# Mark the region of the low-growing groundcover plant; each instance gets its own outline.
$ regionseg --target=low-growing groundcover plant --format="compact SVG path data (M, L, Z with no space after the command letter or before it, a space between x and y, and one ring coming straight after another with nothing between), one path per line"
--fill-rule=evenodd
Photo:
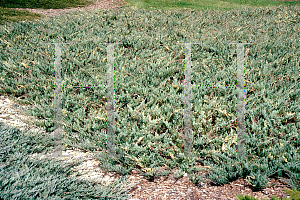
M117 180L112 184L108 186L102 186L86 181L76 179L77 173L74 174L75 176L70 177L71 172L70 171L71 167L79 165L84 160L79 160L71 164L61 164L60 162L52 160L29 160L27 155L37 152L47 152L52 149L53 143L49 137L41 134L42 133L29 134L25 134L21 131L15 128L11 128L5 125L1 121L0 126L0 199L26 199L30 197L32 199L107 199L127 199L131 196L126 194L132 185L126 181L126 177Z
M21 104L30 104L35 106L27 113L39 118L41 123L37 125L49 132L54 131L54 113L53 109L54 95L54 45L46 45L45 42L75 42L63 48L61 60L64 85L104 85L105 81L107 47L98 43L122 43L114 48L115 63L116 147L117 158L107 159L99 153L99 158L103 169L119 172L125 176L133 169L139 170L146 178L153 179L162 175L156 169L161 166L167 166L170 170L177 167L176 178L180 178L184 172L189 173L190 180L197 185L203 180L197 172L201 170L193 166L195 162L200 162L210 167L211 172L205 177L219 184L225 184L241 177L249 181L255 189L260 190L267 186L269 178L284 178L291 188L299 190L300 185L299 88L299 17L299 7L283 7L248 10L210 11L175 11L170 12L147 11L140 9L126 8L116 11L101 11L78 14L67 15L46 21L21 22L7 26L0 26L1 33L0 70L0 93L7 94ZM67 198L93 198L88 196L126 196L121 192L116 192L114 188L107 189L109 195L99 188L87 187L69 177L68 166L59 166L58 162L29 162L25 154L53 148L53 142L40 136L26 138L21 134L3 129L1 147L1 189L6 192L0 197L9 199L17 195L38 195L42 198L57 194ZM106 151L107 133L101 130L106 129L105 90L97 88L64 88L62 106L65 137L63 141L64 149L75 147L90 151L99 150ZM183 101L184 79L184 47L177 43L199 42L203 44L193 46L193 84L212 85L234 85L236 69L233 65L236 46L230 49L228 43L234 41L255 43L247 46L248 55L245 59L245 127L245 138L246 158L240 159L235 156L236 144L235 91L231 89L223 90L219 88L193 88L193 152L198 158L182 158L183 148L183 121L184 105ZM148 20L146 27L143 22L147 16Z

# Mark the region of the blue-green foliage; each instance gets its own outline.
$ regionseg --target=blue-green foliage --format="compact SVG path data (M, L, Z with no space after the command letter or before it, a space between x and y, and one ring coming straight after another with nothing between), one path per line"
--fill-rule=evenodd
M115 132L116 158L107 158L99 153L98 158L103 169L116 171L124 175L129 174L132 169L137 169L149 179L153 179L160 175L158 168L164 166L170 170L176 168L189 173L192 180L197 184L200 179L192 168L196 159L182 158L184 139L184 68L185 49L182 43L189 42L202 42L202 45L192 45L192 84L201 85L193 88L192 108L193 152L197 160L211 168L207 178L220 184L224 184L242 177L247 180L257 189L265 188L270 177L283 177L294 188L299 189L299 162L300 158L299 113L299 79L299 36L295 30L300 21L297 7L281 7L267 10L272 14L266 16L264 8L232 12L210 11L162 11L128 10L124 9L85 13L85 17L79 14L66 15L62 18L49 19L49 21L21 22L10 27L0 26L1 39L0 44L0 93L7 94L17 102L34 106L28 113L40 119L44 124L36 124L50 132L54 130L54 69L53 65L55 52L54 44L46 46L45 42L70 41L74 43L63 46L61 60L63 85L95 85L102 86L106 84L107 53L107 45L102 43L120 43L114 47L114 80L116 128ZM107 91L102 87L85 88L81 87L62 89L63 126L65 134L63 141L65 149L74 147L90 151L105 152L107 148L106 126L107 126L106 98ZM246 159L236 158L237 129L235 105L237 101L235 88L209 88L209 86L236 86L236 46L227 44L234 41L254 43L245 47L248 53L244 60L245 84L245 139ZM145 16L149 19L146 29L142 28ZM49 141L48 146L54 145ZM6 192L10 189L7 185Z
M113 198L128 199L128 188L118 189L118 187L126 185L126 177L109 186L102 187L94 183L80 180L76 177L78 173L71 172L72 167L80 165L85 160L79 160L69 164L63 164L58 161L51 160L47 158L45 160L29 159L29 154L36 153L43 153L53 149L49 146L53 146L53 141L48 137L40 133L35 135L29 135L24 133L17 129L12 129L0 123L0 193L0 198L5 199L26 199L28 198L41 199L102 199ZM70 177L70 175L75 175L75 177Z

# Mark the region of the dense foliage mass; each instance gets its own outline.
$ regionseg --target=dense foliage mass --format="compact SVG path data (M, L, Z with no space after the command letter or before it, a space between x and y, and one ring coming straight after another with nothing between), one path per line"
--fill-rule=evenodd
M92 182L79 180L77 177L79 173L71 171L72 167L80 165L85 160L78 160L70 164L61 164L61 162L53 160L41 160L37 159L35 160L29 159L28 155L36 152L47 151L49 150L49 144L53 146L53 141L46 135L39 134L35 135L30 135L22 133L20 130L10 128L0 123L0 194L0 199L24 199L29 197L35 199L75 199L73 200L88 199L110 198L127 199L131 196L127 194L132 184L128 183L125 177L116 180L113 184L106 186L101 186Z
M92 11L88 13L68 14L47 21L23 22L10 26L0 26L1 39L0 66L0 93L7 93L21 103L34 105L28 113L39 118L43 124L36 124L50 132L54 131L54 60L55 50L53 42L73 42L69 44L63 44L61 60L63 85L96 85L101 87L69 87L62 90L62 105L64 129L64 149L76 147L90 151L99 151L99 158L103 163L102 168L109 171L116 171L126 176L134 168L150 179L164 174L157 171L158 167L165 166L171 169L177 167L189 173L192 181L197 185L202 179L197 173L200 169L193 167L196 161L204 164L212 170L206 177L220 185L243 177L257 189L265 188L270 177L282 177L293 188L300 189L299 110L299 59L300 53L299 26L300 20L299 7L281 7L272 9L252 9L237 11L150 11L129 9ZM212 86L236 86L236 45L228 45L234 42L254 43L245 47L245 94L246 158L240 159L236 157L236 103L235 88L221 88ZM106 150L106 83L107 45L102 43L117 43L114 48L115 85L116 145L117 158L107 159L100 153ZM183 149L184 75L184 42L201 43L192 46L192 84L196 85L192 91L193 152L198 158L182 158ZM3 145L0 150L6 152L2 158L1 173L5 174L7 170L14 179L18 179L17 167L10 169L8 163L14 160L7 152L7 148ZM1 175L0 189L17 191L20 182L5 182ZM1 140L14 135L2 131ZM36 144L43 142L44 147L47 140L35 140ZM24 190L35 189L29 184ZM23 148L29 148L29 144L24 143ZM54 164L49 164L48 168L54 169ZM30 172L28 176L42 173L38 173ZM50 172L43 168L45 174ZM48 141L49 147L54 144ZM41 187L47 187L45 182Z

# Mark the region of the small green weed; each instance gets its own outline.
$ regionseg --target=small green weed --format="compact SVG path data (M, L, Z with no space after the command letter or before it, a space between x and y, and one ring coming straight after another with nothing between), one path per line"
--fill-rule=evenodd
M300 198L300 192L295 189L291 190L287 188L284 188L284 191L289 194L289 196L292 198L288 198L284 197L285 198L279 199L278 197L274 196L271 197L271 200L299 200ZM236 196L238 199L239 200L258 200L257 198L250 196L246 195L244 196L240 194ZM263 200L267 200L265 199L260 199Z

